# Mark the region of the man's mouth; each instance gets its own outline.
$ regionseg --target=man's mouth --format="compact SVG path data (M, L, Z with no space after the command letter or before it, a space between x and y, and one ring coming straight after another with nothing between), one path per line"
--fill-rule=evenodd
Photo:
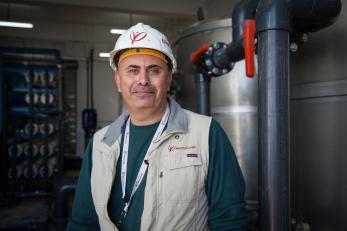
M139 96L147 96L152 95L155 93L152 91L134 91L133 94Z
M146 96L151 95L155 93L154 89L150 87L139 87L135 88L132 92L134 94L138 96Z

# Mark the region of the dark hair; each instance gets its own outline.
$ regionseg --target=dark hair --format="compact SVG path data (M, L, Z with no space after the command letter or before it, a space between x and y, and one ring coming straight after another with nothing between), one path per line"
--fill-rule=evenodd
M165 57L167 61L168 68L170 72L173 70L173 65L171 60L166 54Z

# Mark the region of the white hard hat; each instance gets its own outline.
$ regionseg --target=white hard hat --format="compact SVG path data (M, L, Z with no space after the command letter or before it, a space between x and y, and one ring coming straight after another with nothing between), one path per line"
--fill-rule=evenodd
M113 70L117 70L117 66L114 62L114 58L121 50L133 48L147 48L159 51L166 55L170 59L172 66L172 72L175 72L177 65L176 60L173 54L169 43L165 35L153 28L149 26L142 23L138 23L131 27L120 36L116 42L114 49L110 53L110 64Z

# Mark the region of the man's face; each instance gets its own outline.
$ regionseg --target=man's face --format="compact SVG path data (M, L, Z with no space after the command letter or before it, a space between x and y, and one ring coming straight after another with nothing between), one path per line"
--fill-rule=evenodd
M172 78L171 72L168 69L168 65L159 58L154 56L140 54L142 55L132 55L127 57L119 63L118 68L115 74L115 78L117 86L123 97L128 107L129 111L137 111L141 109L149 109L155 111L162 108L166 105L166 98L168 89L169 89Z

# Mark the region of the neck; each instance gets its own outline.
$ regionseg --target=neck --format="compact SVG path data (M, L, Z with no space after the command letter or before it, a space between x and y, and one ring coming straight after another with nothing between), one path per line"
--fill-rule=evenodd
M153 124L160 121L164 115L165 114L167 102L165 102L165 104L158 109L153 112L153 110L143 110L129 111L131 122L133 125L142 126Z

